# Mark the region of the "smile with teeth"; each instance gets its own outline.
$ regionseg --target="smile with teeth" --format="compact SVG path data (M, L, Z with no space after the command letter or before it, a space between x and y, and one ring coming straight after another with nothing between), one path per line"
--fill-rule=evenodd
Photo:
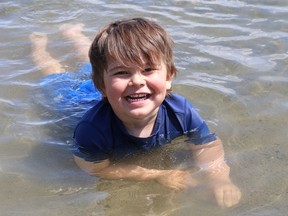
M134 94L127 96L126 97L126 98L128 102L132 102L143 101L147 99L151 96L150 94L142 93L138 94Z

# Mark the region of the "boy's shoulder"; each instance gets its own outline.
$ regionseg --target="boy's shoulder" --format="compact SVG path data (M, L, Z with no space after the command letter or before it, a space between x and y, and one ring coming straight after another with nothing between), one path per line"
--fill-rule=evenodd
M169 93L166 98L165 100L176 100L183 101L187 100L185 97L179 94L175 93Z
M167 111L167 113L170 113L170 115L174 115L177 118L178 122L181 126L185 132L185 133L194 129L200 126L203 122L202 118L200 116L196 110L190 102L184 97L180 95L176 94L173 93L168 96L167 97L163 103L164 106Z
M111 116L113 112L111 107L109 103L102 100L98 102L85 113L81 120L83 123L83 121L91 123L96 122L104 122L111 118Z
M191 103L183 96L178 94L172 93L170 93L165 99L163 103L166 106L170 107L174 112L178 112L180 113L185 112L186 109L192 107L193 107Z

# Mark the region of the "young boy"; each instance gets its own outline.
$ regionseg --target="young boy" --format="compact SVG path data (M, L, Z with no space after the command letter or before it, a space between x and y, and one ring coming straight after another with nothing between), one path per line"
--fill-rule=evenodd
M176 73L173 57L172 41L164 29L154 22L141 18L134 18L111 23L100 30L90 47L89 56L92 67L92 79L96 87L102 94L103 98L86 113L75 129L74 136L74 144L72 150L75 160L79 167L91 174L106 179L125 179L142 181L155 180L161 184L174 189L182 189L200 184L201 179L195 179L187 170L173 169L165 170L147 168L132 164L116 163L121 159L169 144L175 137L186 136L188 145L197 167L201 169L210 187L214 193L217 203L222 207L230 207L238 203L242 193L231 181L229 175L229 168L224 159L224 150L220 139L210 132L206 124L188 101L184 98L171 92L171 82ZM33 57L37 65L41 66L45 74L63 72L62 67L51 59L52 70L49 62L50 56L46 51L46 45L37 47L37 42L34 42ZM77 26L63 31L65 36L75 42L76 46L84 61L90 42L81 32L83 26L79 24ZM46 58L46 64L44 68L39 56L41 52ZM39 40L32 35L30 40L35 41Z

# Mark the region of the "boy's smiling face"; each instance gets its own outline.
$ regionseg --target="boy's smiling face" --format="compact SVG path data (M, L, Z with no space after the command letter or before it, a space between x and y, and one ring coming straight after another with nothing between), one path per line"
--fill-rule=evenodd
M162 60L157 66L152 66L143 64L143 68L135 65L129 64L124 66L115 61L110 60L107 69L104 73L104 84L105 88L102 95L106 97L111 105L113 110L120 120L125 124L131 124L143 121L155 120L156 118L159 107L166 97L167 90L171 88L172 77L168 77L166 66Z

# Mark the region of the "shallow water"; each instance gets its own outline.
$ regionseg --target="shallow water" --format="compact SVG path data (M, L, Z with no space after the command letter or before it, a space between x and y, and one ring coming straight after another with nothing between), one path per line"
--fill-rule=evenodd
M1 215L124 215L252 215L286 215L288 194L287 172L288 158L287 136L288 118L288 23L287 19L288 5L286 0L267 1L230 0L150 1L94 1L90 0L58 1L15 0L0 2L1 47L0 52L0 130L1 134L0 139L0 209ZM46 32L50 36L49 51L71 71L78 69L80 64L74 62L75 53L70 43L60 37L58 29L62 24L84 22L86 34L92 39L100 26L116 19L139 16L152 18L163 25L171 35L175 42L175 60L180 73L174 81L173 90L185 96L194 104L210 126L224 142L227 161L231 167L231 178L242 189L243 197L240 204L228 210L218 209L204 188L198 188L176 193L151 182L101 181L82 172L74 163L67 146L71 141L71 128L62 124L61 117L52 113L45 107L38 106L33 94L39 86L38 81L42 76L31 61L29 34L34 31ZM174 142L182 143L181 139Z

